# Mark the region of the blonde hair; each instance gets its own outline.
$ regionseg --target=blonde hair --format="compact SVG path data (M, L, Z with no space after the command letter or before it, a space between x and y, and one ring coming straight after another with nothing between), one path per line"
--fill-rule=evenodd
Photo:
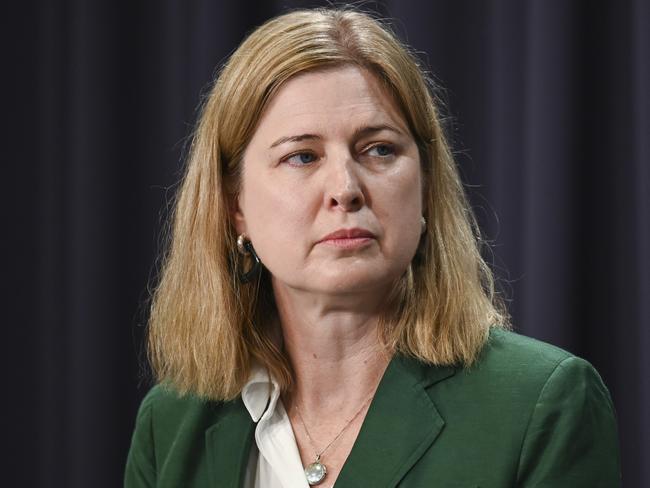
M192 142L185 174L175 200L170 239L159 282L153 296L148 334L149 359L157 379L180 392L220 401L236 397L247 380L253 358L265 365L286 391L292 387L292 374L287 357L277 345L278 323L268 274L266 270L255 283L241 284L237 274L245 264L236 249L236 237L231 218L231 203L238 192L242 155L269 100L287 80L302 72L352 64L373 73L397 102L419 148L424 182L424 214L428 223L416 256L395 289L389 309L380 322L379 339L389 350L413 356L429 364L473 364L486 340L491 326L507 326L507 314L494 289L494 279L479 250L480 235L442 129L432 93L433 86L413 55L396 37L386 25L364 13L347 8L292 11L268 21L250 34L224 65L204 105Z

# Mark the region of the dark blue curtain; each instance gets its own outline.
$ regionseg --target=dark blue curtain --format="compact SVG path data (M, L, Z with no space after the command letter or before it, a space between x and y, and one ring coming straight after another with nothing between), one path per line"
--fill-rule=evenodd
M2 291L5 304L6 442L10 452L5 486L73 487L119 487L137 404L149 385L141 373L143 325L146 321L148 286L154 280L160 230L182 168L182 154L202 96L217 67L255 25L288 8L319 5L326 2L119 1L42 1L16 3L5 15L3 32L5 120L3 170L5 270ZM650 347L650 2L644 0L596 1L495 0L397 1L365 2L365 6L393 19L396 32L417 49L445 90L447 124L464 180L485 234L493 242L491 260L507 294L517 330L568 349L594 363L611 390L619 417L624 487L650 487L650 361L646 352Z

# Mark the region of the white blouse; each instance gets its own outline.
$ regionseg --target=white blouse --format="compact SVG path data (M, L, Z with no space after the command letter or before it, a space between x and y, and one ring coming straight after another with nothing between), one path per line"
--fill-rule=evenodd
M280 389L276 381L271 379L266 368L254 364L249 380L244 387L241 394L243 402L253 421L257 423L255 431L255 444L251 448L244 484L244 488L309 488L304 472L298 449L289 418L280 398Z

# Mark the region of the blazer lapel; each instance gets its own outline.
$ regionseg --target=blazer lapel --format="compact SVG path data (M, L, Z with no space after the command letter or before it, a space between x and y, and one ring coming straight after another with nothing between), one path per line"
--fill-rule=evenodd
M416 463L437 437L443 427L444 422L424 388L453 375L455 371L453 367L428 367L417 361L397 355L390 363L380 383L353 448L335 484L335 488L356 488L360 486L385 487L395 487L412 466Z
M217 424L206 431L205 437L210 477L212 484L215 488L239 488L243 485L245 471L248 465L248 460L253 439L255 424L252 420L241 399L241 398L224 405L224 412Z

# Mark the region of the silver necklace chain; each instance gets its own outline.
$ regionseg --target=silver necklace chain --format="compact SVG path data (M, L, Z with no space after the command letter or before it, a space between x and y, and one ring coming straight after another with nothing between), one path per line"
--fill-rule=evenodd
M346 423L336 436L328 443L326 447L319 452L312 437L309 432L300 411L297 400L294 405L300 421L313 449L316 456L316 462L319 462L321 457L327 450L331 445L335 443L352 422L358 417L369 402L370 402L374 395L374 392L365 400L360 408L352 418L346 422Z

